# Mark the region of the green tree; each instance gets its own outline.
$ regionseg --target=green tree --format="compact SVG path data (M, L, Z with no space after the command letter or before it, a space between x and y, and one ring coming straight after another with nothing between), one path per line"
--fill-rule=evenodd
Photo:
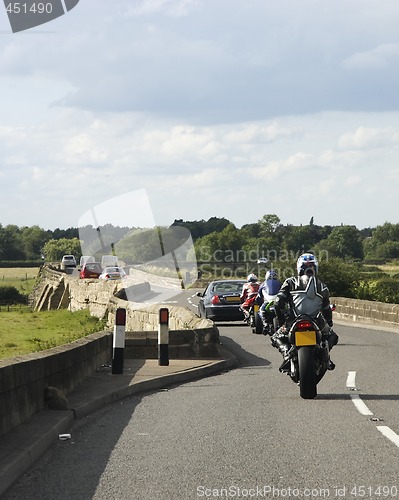
M326 250L333 256L342 258L355 259L363 259L363 251L362 238L359 230L354 226L345 225L347 226L338 226L334 228L326 239L321 241L317 246L317 251Z
M379 259L395 259L399 258L399 241L386 241L386 242L378 245L375 250L375 256Z
M351 264L337 257L330 257L329 259L320 263L319 268L319 278L325 283L329 289L331 296L342 297L357 297L357 293L360 281L361 274L360 273L361 266L358 264Z
M202 261L213 261L216 255L219 248L219 238L218 233L211 233L200 238L195 242L194 247L195 245L196 256L197 260Z
M190 232L193 240L194 241L213 232L220 232L227 227L230 223L230 221L224 218L211 217L208 221L203 220L197 221L184 221L181 219L175 219L171 227L175 226L179 226L187 228Z
M41 258L41 253L43 248L45 244L50 238L48 232L36 225L22 228L21 233L21 239L25 256L25 259L32 260L36 260Z
M394 224L386 222L382 226L378 226L371 231L371 236L366 237L363 244L364 248L364 254L366 259L390 259L398 257L399 239L399 224Z
M391 241L399 241L399 224L394 224L386 222L382 225L375 228L372 232L372 238L377 244L384 243Z
M70 254L74 255L77 260L80 259L81 251L80 240L77 238L68 239L64 238L61 238L57 240L51 239L44 245L43 250L47 262L57 262L61 260L63 255L67 255Z
M11 261L18 260L24 260L25 258L21 237L21 231L19 227L15 225L8 225L3 228L0 224L0 260L7 260Z
M236 228L233 223L231 223L220 232L214 232L201 238L195 243L195 247L198 261L199 260L222 262L233 262L242 259L242 253L243 246L246 241L246 233Z
M383 278L377 281L370 284L369 289L371 293L371 298L376 301L394 304L399 302L399 282L397 279L389 278Z
M278 228L281 227L281 223L280 219L277 215L273 214L265 214L258 222L260 229L259 236L269 237L275 234Z

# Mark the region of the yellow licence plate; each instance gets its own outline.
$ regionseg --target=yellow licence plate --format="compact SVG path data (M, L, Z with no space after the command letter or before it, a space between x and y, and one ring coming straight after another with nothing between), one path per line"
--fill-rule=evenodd
M226 302L232 302L236 303L240 302L240 301L239 297L233 296L228 296L226 297L225 298Z
M316 332L314 331L296 331L295 334L295 345L298 346L316 345Z

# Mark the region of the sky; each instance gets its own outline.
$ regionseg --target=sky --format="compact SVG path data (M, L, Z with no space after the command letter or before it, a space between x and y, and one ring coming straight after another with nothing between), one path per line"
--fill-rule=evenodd
M148 221L169 226L176 219L191 221L223 216L239 227L259 220L266 214L277 214L283 224L307 224L313 216L315 225L355 225L360 229L398 221L399 154L399 1L393 0L82 0L68 13L48 23L13 34L4 8L0 6L0 225L37 226L47 229L77 227L90 214L102 212L102 223L147 227Z

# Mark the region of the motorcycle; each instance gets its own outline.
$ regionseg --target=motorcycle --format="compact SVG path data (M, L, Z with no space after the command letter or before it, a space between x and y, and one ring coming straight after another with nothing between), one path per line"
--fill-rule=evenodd
M254 302L251 306L248 311L249 312L249 316L247 322L250 327L252 331L252 333L256 333L257 334L262 333L263 326L262 321L259 315L259 311L260 307L258 303Z
M323 377L328 369L330 360L329 353L329 346L326 335L322 333L317 320L309 316L301 315L296 318L289 330L288 337L291 347L288 353L289 357L289 363L288 374L293 381L299 385L300 395L303 399L314 399L317 395L317 385Z
M256 302L252 305L249 311L249 319L248 323L251 328L253 333L258 334L270 335L271 336L277 331L278 327L278 321L274 309L274 300L275 296L273 296L267 304L265 308L266 312L267 324L267 328L265 328L263 323L262 318L259 312L261 306Z

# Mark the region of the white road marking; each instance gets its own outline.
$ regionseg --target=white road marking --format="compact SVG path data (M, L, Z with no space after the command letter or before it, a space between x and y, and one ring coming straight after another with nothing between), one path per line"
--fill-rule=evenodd
M377 426L377 429L394 444L398 447L399 447L399 435L397 434L393 431L387 426Z
M371 416L374 414L370 410L361 399L358 394L351 394L350 396L355 406L362 415ZM378 431L382 434L394 444L399 448L399 435L394 432L387 426L377 426ZM346 387L350 389L356 389L356 382L355 384L356 372L354 371L349 371L346 383Z
M194 297L196 297L196 294L193 295L187 299L190 305L194 307L198 308L198 305L193 303L191 299Z
M361 399L359 395L355 394L350 395L350 396L355 406L362 415L367 415L369 416L374 415L373 414ZM356 371L349 371L346 383L346 387L353 390L354 388L356 391L356 381L355 383L356 375Z
M356 385L355 381L356 375L356 371L349 371L346 383L346 387L350 389L356 389Z
M350 395L351 398L355 406L362 415L370 415L368 416L374 415L360 398L360 396L356 394L353 395Z

